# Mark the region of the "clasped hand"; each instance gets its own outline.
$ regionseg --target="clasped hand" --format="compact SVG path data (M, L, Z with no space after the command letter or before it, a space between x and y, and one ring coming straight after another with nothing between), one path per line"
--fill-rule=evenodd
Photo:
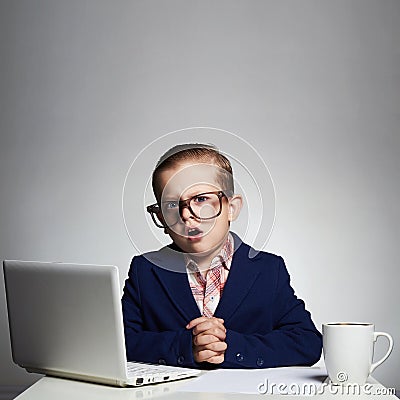
M186 328L188 329L192 329L193 339L192 338L193 346L193 354L196 362L207 362L215 364L221 364L224 360L224 354L227 348L227 345L225 341L226 335L226 329L224 326L224 320L216 317L199 317L189 322Z

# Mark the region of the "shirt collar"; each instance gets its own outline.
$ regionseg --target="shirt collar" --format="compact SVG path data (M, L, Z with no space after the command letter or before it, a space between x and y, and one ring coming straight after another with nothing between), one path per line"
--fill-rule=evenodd
M231 262L234 252L234 240L232 235L229 231L226 241L224 245L220 251L212 260L210 266L210 270L217 267L222 266L229 271ZM185 254L185 261L186 267L188 271L193 273L200 272L197 263L192 259L191 259L189 255Z

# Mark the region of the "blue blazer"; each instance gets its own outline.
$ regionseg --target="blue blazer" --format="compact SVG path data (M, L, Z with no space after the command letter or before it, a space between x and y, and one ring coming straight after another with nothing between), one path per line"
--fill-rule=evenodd
M224 319L224 324L227 330L226 337L227 348L224 363L214 366L208 363L195 363L192 351L192 332L185 327L189 321L201 316L189 285L182 253L172 244L157 251L134 257L125 284L122 302L127 356L128 360L172 365L195 368L265 368L298 365L312 365L320 359L322 344L321 335L313 323L309 312L305 309L304 302L296 297L290 285L290 278L282 258L266 252L255 252L251 247L241 241L234 233L235 250L228 278L221 298L214 315Z

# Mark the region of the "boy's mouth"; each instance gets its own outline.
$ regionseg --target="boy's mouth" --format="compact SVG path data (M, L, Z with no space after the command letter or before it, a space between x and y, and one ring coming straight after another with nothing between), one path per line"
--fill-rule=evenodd
M203 231L202 231L197 227L186 227L185 230L185 237L186 235L187 239L192 240L198 239L202 237Z

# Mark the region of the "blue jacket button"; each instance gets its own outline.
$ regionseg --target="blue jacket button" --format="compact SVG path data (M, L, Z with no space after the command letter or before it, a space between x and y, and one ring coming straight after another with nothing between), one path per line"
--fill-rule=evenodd
M244 359L243 354L242 356L242 352L241 354L240 352L236 354L236 359L238 362L242 362Z
M177 360L178 364L181 365L184 363L184 356L179 356Z
M159 364L162 365L166 365L166 360L162 358L161 357L158 361Z
M257 366L259 367L263 366L264 362L263 358L259 357L256 362Z

